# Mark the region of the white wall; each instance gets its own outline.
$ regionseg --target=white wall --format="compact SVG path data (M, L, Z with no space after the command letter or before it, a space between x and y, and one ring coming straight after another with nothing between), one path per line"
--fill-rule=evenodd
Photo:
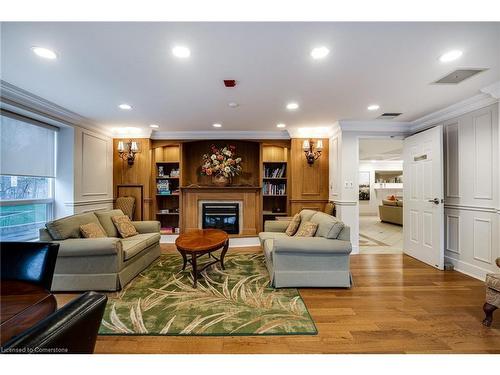
M375 189L375 171L394 171L403 170L403 161L387 161L379 160L375 161L359 161L359 172L370 172L370 201L359 201L359 215L379 215L378 206L382 204L382 200L385 199L389 195L394 195L403 196L403 189L385 189L381 190Z
M445 261L451 262L458 270L481 279L489 272L499 272L494 260L500 256L499 242L500 224L500 157L498 149L500 142L499 103L489 106L443 122L444 127L445 171Z
M76 126L61 128L58 137L58 147L57 174L55 190L56 205L55 216L57 218L73 214L101 209L109 209L113 207L112 138Z
M358 135L353 133L345 132L338 130L330 140L330 179L330 200L334 201L336 206L336 213L337 217L350 227L351 241L353 253L359 253L359 222L358 191Z

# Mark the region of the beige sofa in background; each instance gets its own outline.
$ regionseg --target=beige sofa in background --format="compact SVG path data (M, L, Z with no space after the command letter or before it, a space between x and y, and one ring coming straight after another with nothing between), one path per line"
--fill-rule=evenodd
M266 265L271 278L271 286L276 288L299 287L351 287L350 260L350 254L352 250L349 227L330 215L320 212L306 209L300 212L301 224L310 221L319 225L314 237L304 237L288 236L285 232L290 222L285 220L271 221L265 221L264 232L259 233L260 242L264 252Z
M403 200L390 201L392 200L382 200L383 204L379 206L379 216L381 221L384 222L400 225L403 225Z
M120 290L138 274L160 256L160 223L156 221L136 221L132 222L139 234L128 238L121 238L111 219L112 216L123 215L122 210L110 210L78 214L47 223L46 228L40 229L40 241L46 241L55 242L60 244L56 266L51 291L84 291L88 290L103 291L111 291ZM103 238L82 238L80 234L80 225L91 223L98 223L103 227L109 237Z

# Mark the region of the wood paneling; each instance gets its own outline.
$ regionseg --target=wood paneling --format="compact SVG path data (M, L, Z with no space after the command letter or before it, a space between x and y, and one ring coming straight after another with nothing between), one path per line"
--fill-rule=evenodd
M302 149L302 144L305 139L292 139L291 144L291 173L290 178L291 184L291 213L292 215L305 208L323 210L324 204L328 201L329 189L329 139L322 139L323 143L323 147L322 155L312 165L308 164Z
M116 186L122 184L126 184L143 185L144 196L143 203L143 209L144 219L147 220L154 218L152 214L152 194L153 194L151 186L151 141L148 139L133 139L139 143L140 152L136 155L134 164L132 166L128 166L127 161L122 160L119 156L117 150L117 146L119 141L127 142L130 139L126 138L127 139L113 139L113 182L115 198L116 200Z
M288 161L288 152L289 146L288 142L283 144L263 144L262 153L262 158L263 162L284 162Z
M256 188L239 188L235 187L219 188L187 188L181 189L182 193L182 217L181 232L188 232L199 228L199 202L205 200L228 201L241 201L243 205L242 209L243 213L243 226L240 231L242 236L256 236L260 230L260 215L261 211L260 196L260 189Z
M233 353L418 353L500 353L500 318L495 315L491 329L482 326L483 312L481 307L484 302L484 283L455 271L439 271L405 255L351 255L351 270L354 281L352 288L312 288L298 289L318 329L318 334L313 336L294 335L290 336L203 337L187 336L98 336L95 353L181 353L185 354L204 353L228 354ZM79 295L58 293L56 297L60 306ZM239 251L260 252L259 248L230 248L228 253ZM178 254L173 245L162 245L162 252Z

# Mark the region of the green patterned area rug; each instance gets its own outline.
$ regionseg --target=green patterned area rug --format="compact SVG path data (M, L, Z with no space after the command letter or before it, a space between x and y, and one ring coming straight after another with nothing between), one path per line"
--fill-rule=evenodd
M181 271L182 259L179 254L163 255L149 267L139 275L120 292L110 294L103 320L99 333L103 335L276 335L312 335L318 332L297 289L274 289L269 286L269 278L263 255L228 251L225 258L225 270L221 269L220 264L213 265L202 272L203 278L199 278L197 290L192 287L192 277L189 271ZM199 260L209 260L206 256Z

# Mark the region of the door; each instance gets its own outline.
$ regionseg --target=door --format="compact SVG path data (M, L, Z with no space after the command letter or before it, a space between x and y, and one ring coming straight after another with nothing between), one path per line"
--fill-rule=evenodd
M443 140L443 130L441 125L409 137L404 140L403 186L404 196L403 212L404 226L404 253L421 261L439 269L444 269L444 227Z

